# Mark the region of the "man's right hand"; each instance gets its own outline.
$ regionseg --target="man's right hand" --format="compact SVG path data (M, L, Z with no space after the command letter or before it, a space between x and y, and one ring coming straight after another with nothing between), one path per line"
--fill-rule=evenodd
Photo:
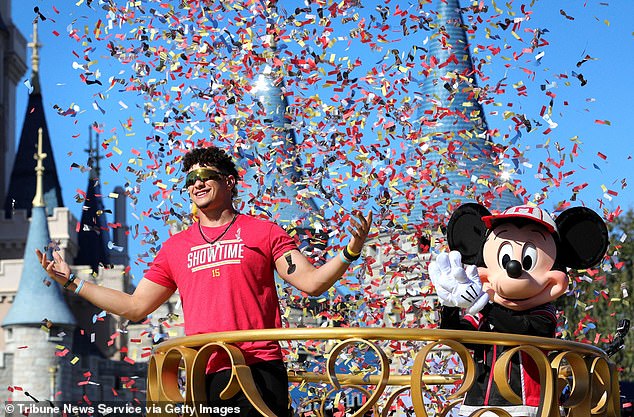
M434 285L441 304L450 307L455 307L466 308L469 314L474 314L481 310L488 302L489 298L487 294L483 292L482 286L476 265L467 265L463 267L461 260L461 254L457 251L452 251L448 254L443 252L437 255L436 259L429 264L428 272L431 280Z
M57 251L53 251L53 260L48 260L46 253L41 252L39 249L36 249L36 254L42 266L46 271L50 278L54 280L60 284L60 285L64 285L70 276L71 272L70 268Z

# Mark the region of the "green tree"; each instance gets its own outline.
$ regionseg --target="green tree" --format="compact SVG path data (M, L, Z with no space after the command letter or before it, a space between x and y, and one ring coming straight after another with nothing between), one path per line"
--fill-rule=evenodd
M571 273L570 292L559 299L559 305L563 312L563 337L569 339L597 345L602 348L611 340L620 319L634 320L634 211L630 209L614 218L608 225L610 236L610 244L608 255L602 264L595 269ZM625 348L611 358L621 369L620 380L625 381L634 381L634 331L627 335L625 342Z

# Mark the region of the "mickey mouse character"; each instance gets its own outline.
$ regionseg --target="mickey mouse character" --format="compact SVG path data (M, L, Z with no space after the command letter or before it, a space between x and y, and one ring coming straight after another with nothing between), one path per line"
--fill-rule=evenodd
M554 338L556 329L556 310L552 302L566 292L568 285L566 268L583 269L594 266L603 258L608 246L608 229L600 216L590 209L583 207L568 208L554 220L545 210L530 206L514 206L495 216L480 204L468 203L459 207L450 218L447 229L447 239L451 253L440 253L429 266L429 273L442 306L440 328L510 333ZM523 400L523 405L512 405L500 393L495 385L491 371L496 360L508 347L477 345L474 351L477 378L470 391L466 394L459 415L468 415L485 407L501 407L514 416L537 416L540 396L539 376L533 361L521 354L512 359L510 386ZM467 314L461 317L460 308L466 309Z

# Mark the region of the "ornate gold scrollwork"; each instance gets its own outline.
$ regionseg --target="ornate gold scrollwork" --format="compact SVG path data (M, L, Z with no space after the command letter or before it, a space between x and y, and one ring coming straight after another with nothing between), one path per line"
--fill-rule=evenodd
M399 388L390 394L384 405L383 411L381 413L381 417L387 417L393 402L394 402L399 395L406 391L410 390L410 386L405 386Z
M342 389L338 379L335 368L337 358L342 351L348 346L356 344L364 344L368 346L376 353L380 366L380 379L371 396L368 391L357 385L347 385L351 388L353 387L364 392L367 397L366 401L351 417L361 416L374 407L376 403L381 396L387 385L390 373L389 366L389 361L384 351L372 343L364 339L358 338L350 338L339 343L331 351L327 361L327 365L328 379L335 389L330 391L334 391ZM324 411L325 402L328 396L327 394L322 402L321 409L322 415Z
M567 417L586 417L590 415L591 396L589 395L590 391L590 383L587 365L583 357L577 353L566 351L555 354L551 361L551 366L554 372L554 375L559 376L559 380L563 380L562 376L566 376L566 380L563 384L558 384L557 395L561 394L563 385L569 385L571 390L569 396L560 406L567 407L571 409Z
M155 412L151 405L154 403L159 403L165 400L161 396L161 391L160 386L162 375L162 366L165 355L164 353L155 353L150 359L148 368L147 385L147 398L146 403L150 405L149 410L150 410L147 414L148 417L167 417L167 413L163 412ZM160 407L158 411L164 411Z
M522 404L522 399L513 391L508 382L507 377L512 356L521 352L526 353L535 363L539 374L540 392L540 403L537 414L540 417L560 417L558 410L558 403L555 391L555 378L548 359L541 349L528 345L521 345L506 351L498 358L493 369L494 375L494 381L503 397L513 404Z
M182 394L178 383L179 371L182 362L187 373L192 368L197 352L193 349L181 347L176 347L167 351L164 357L161 369L160 387L161 391L161 398L168 402L180 403L192 401L190 390L185 387L185 398Z
M147 402L156 402L160 401L159 387L159 383L161 375L162 362L164 357L164 353L154 353L150 358L148 366L147 385Z
M426 344L415 356L411 377L411 387L412 401L415 413L417 417L428 417L423 398L423 373L426 367L427 362L426 360L431 351L438 346L443 345L451 348L460 358L464 367L463 382L456 392L455 392L447 398L452 399L463 396L471 387L475 380L475 365L472 357L466 347L462 344L456 341L447 339L443 339ZM449 406L452 408L457 404L453 404Z
M192 385L187 387L191 392L191 399L196 404L207 404L206 381L206 370L209 360L213 353L225 351L231 362L231 366L232 374L229 382L220 395L220 399L227 399L231 398L238 393L241 389L247 398L260 413L267 417L275 417L275 415L264 402L259 393L254 382L250 368L246 365L244 357L240 349L235 346L219 342L211 342L200 348L194 360L190 373L188 373L188 378ZM199 407L195 407L196 415L199 416Z
M196 355L196 350L183 347L173 347L160 355L153 355L150 361L148 372L148 388L147 392L148 400L148 404L180 403L191 402L189 395L185 389L186 397L183 397L179 383L179 374L182 362L186 369L190 369ZM154 407L149 407L148 415L153 417L166 416L173 413L168 413L164 407L157 407L158 412L154 412Z
M590 368L592 407L591 411L593 415L605 416L606 415L613 416L620 406L618 397L619 389L618 384L618 380L615 376L616 371L613 364L608 363L607 359L600 357L595 357L590 359Z
M610 394L608 394L608 403L607 416L620 416L621 405L620 402L620 389L618 375L618 371L615 363L611 362L609 364L610 373L611 389Z
M475 381L475 366L471 354L463 344L498 344L509 346L509 350L499 357L493 370L495 381L503 396L512 402L521 403L521 399L510 388L507 378L512 356L522 352L530 356L537 366L542 391L538 417L559 417L562 410L568 417L595 416L615 417L619 415L619 397L618 374L615 366L600 349L582 343L521 335L429 329L341 328L321 329L303 328L299 329L271 329L199 335L169 340L156 347L149 363L147 393L148 403L178 403L207 404L207 394L205 384L207 365L212 353L227 354L231 360L232 377L220 396L229 398L241 390L264 416L274 417L260 396L240 349L231 344L245 341L268 340L342 340L332 351L326 365L326 373L301 372L289 374L289 381L302 384L329 383L335 388L308 399L303 405L320 404L311 410L316 417L323 417L325 400L338 389L354 389L365 395L367 399L354 416L359 416L371 410L378 416L387 417L398 396L409 390L416 417L428 417L424 394L429 396L432 386L451 386L463 382L449 398L456 399L449 402L443 397L444 409L435 411L437 417L447 417ZM381 368L364 375L353 373L335 374L336 362L344 350L354 344L367 345L373 350ZM375 340L405 340L425 343L418 352L407 350L406 358L409 362L411 353L416 353L410 374L391 375L387 357ZM443 374L430 367L428 363L433 350L441 345L447 347L442 354L458 355L464 368L464 374ZM495 406L472 413L470 417L479 417L488 412L500 417L510 416L507 411ZM560 406L558 402L562 389L557 389L557 383L571 385L570 395ZM178 383L184 367L187 380L184 385ZM168 417L160 412L148 412L148 417ZM385 394L386 386L395 387L395 391ZM555 351L548 359L544 351ZM387 398L383 404L378 397Z

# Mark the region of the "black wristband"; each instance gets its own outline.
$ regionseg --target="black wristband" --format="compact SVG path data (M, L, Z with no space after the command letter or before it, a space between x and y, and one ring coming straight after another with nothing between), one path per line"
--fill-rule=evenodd
M67 281L63 284L63 288L66 289L68 288L70 284L74 281L76 277L75 274L71 273Z
M347 246L343 249L342 253L343 255L348 261L353 262L360 258L360 254L353 256L349 251L348 247Z

